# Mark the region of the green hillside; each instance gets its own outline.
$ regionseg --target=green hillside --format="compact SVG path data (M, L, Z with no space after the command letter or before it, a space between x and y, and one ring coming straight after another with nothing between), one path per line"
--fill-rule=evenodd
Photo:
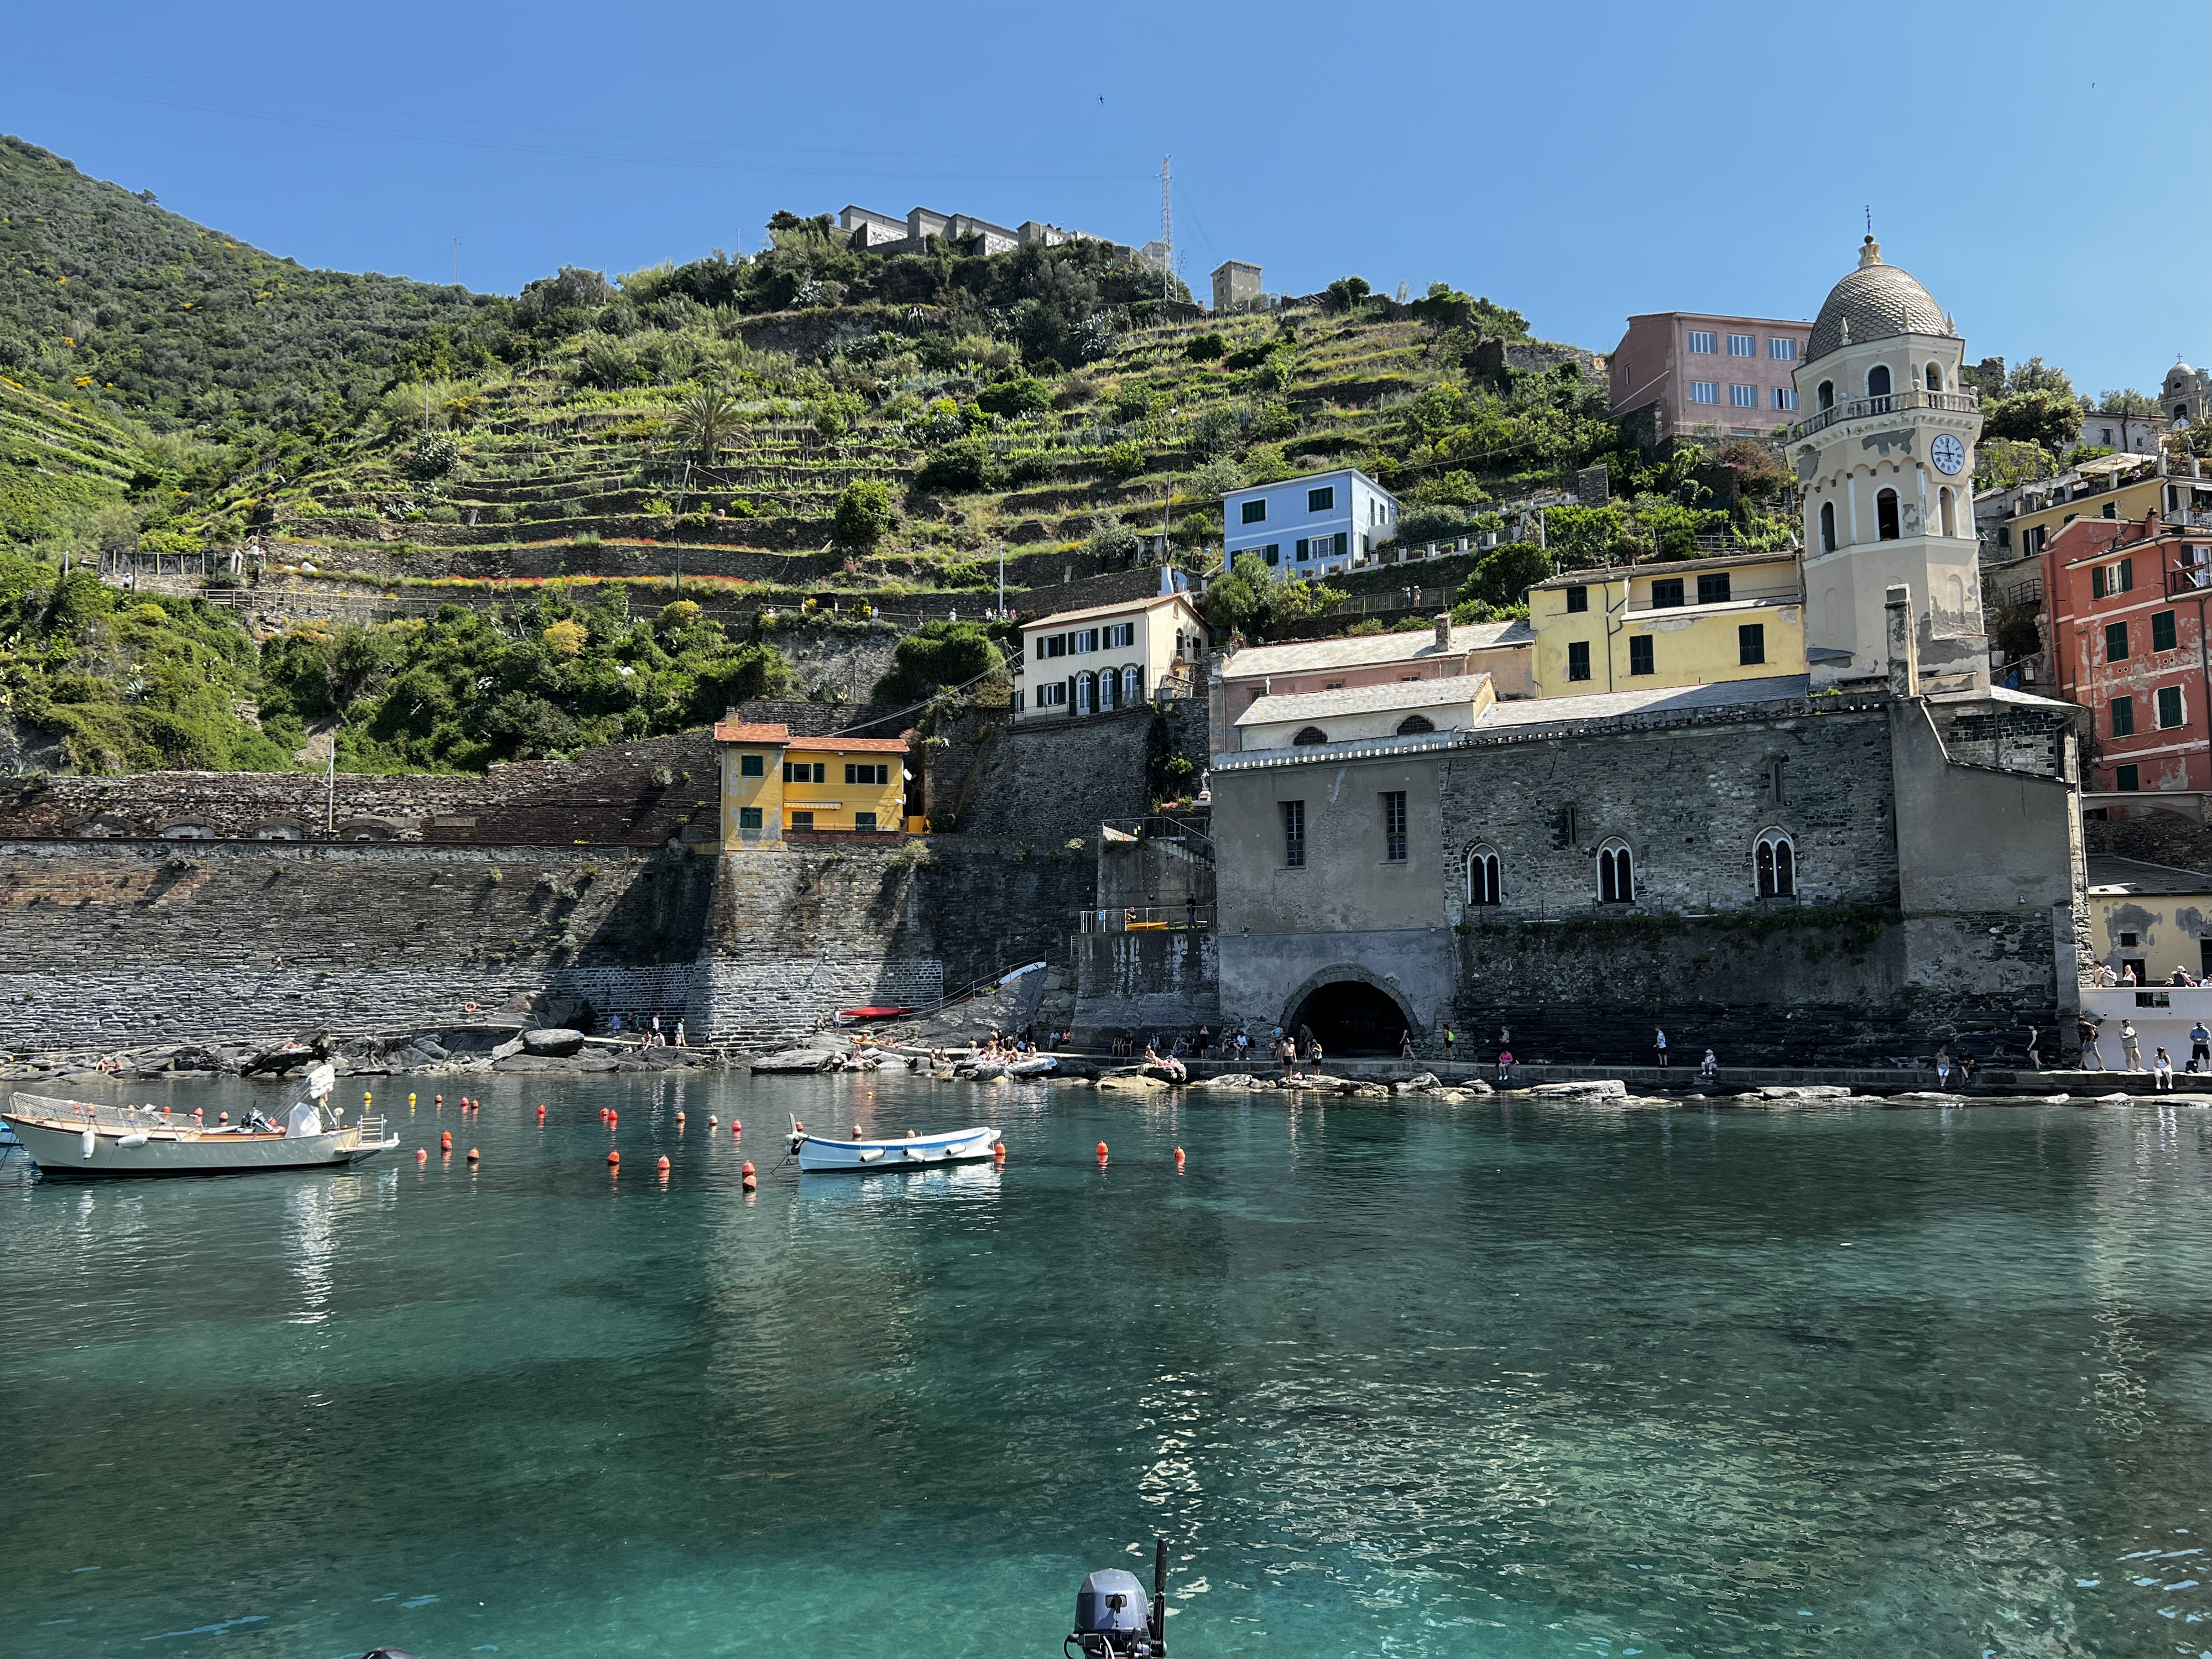
M1358 465L1401 493L1409 541L1498 527L1500 511L1606 461L1617 497L1608 507L1551 509L1552 550L1564 562L1685 555L1717 533L1778 543L1790 527L1761 509L1784 477L1756 444L1648 459L1625 449L1591 355L1533 340L1520 313L1437 283L1420 299L1378 297L1355 276L1276 312L1206 318L1123 248L1093 240L989 256L951 241L895 258L852 250L826 219L777 214L763 252L607 276L567 267L509 299L375 276L307 270L184 220L17 139L0 139L0 540L21 599L5 677L15 720L58 738L79 767L283 765L311 732L337 722L346 764L464 768L680 726L719 697L791 683L769 628L664 615L667 577L777 605L805 595L888 604L993 585L1003 550L1012 585L1132 565L1164 522L1184 562L1218 562L1223 491L1321 466ZM251 547L245 580L281 569L386 590L433 582L465 604L424 623L250 640L217 609L177 595L123 610L57 598L62 559ZM1331 596L1260 580L1221 585L1210 605L1218 621L1258 630L1312 622ZM1509 609L1549 562L1510 544L1469 561L1468 614ZM544 591L520 609L495 600L493 582L549 576L606 578L587 611ZM199 663L206 698L143 671L155 661Z

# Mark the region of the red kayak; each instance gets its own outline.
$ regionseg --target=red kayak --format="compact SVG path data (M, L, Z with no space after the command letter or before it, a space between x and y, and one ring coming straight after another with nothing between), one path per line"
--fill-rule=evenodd
M841 1018L851 1019L882 1018L905 1015L915 1012L914 1008L902 1006L872 1006L843 1009L839 1012Z

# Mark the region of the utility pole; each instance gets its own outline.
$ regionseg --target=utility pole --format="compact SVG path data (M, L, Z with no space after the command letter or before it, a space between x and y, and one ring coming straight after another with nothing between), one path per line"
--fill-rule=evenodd
M1006 615L1004 568L1004 544L1002 538L998 544L998 609L1000 617L1002 620Z
M1161 173L1161 239L1163 245L1163 303L1171 299L1173 261L1173 223L1172 220L1170 156L1164 155Z

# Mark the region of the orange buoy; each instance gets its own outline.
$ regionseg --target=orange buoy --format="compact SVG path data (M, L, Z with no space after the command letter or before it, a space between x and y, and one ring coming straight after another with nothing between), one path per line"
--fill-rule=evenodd
M755 1167L750 1160L745 1160L741 1166L741 1175L750 1178L755 1175Z
M733 1116L732 1122L733 1133L741 1132L742 1127L741 1121Z
M1174 1159L1179 1169L1184 1165L1186 1159L1185 1150L1179 1146L1174 1151Z
M467 1161L473 1164L478 1162L480 1158L478 1149L471 1146L466 1155Z
M428 1153L427 1149L418 1148L416 1154L418 1164L427 1163Z
M611 1127L618 1123L618 1113L610 1108L607 1115L607 1121Z
M453 1145L453 1138L450 1132L442 1132L441 1139L441 1150L450 1151Z
M543 1123L546 1115L546 1106L541 1103L536 1109L536 1115L539 1122Z
M665 1175L671 1167L669 1158L664 1154L658 1158L656 1166L659 1171Z
M442 1109L443 1097L441 1093L434 1096L434 1103L439 1109Z
M1108 1161L1109 1156L1109 1150L1107 1143L1101 1141L1097 1145L1096 1152L1097 1161L1103 1164Z
M618 1165L620 1162L620 1155L617 1150L611 1150L607 1155L606 1161L611 1166Z
M675 1121L679 1127L684 1124L686 1121L686 1115L679 1109L675 1115Z
M219 1122L227 1124L229 1121L229 1115L227 1110L219 1113Z
M1003 1141L994 1144L994 1161L1002 1164L1006 1160L1007 1154L1006 1148Z

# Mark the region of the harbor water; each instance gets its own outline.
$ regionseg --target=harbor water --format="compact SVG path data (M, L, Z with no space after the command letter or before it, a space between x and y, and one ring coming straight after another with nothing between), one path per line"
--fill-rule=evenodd
M1048 1656L1059 1652L1083 1573L1118 1565L1147 1576L1154 1534L1171 1543L1170 1652L1188 1656L2140 1656L2212 1651L2212 1111L2152 1105L1765 1112L1430 1102L1288 1104L1281 1096L1132 1099L1079 1088L975 1087L890 1075L828 1079L483 1079L480 1113L456 1109L460 1080L376 1080L403 1148L355 1171L103 1185L39 1181L18 1152L0 1162L0 1648L17 1659L124 1654L332 1659L387 1643L424 1655ZM782 1159L789 1113L828 1129L1002 1128L1006 1167L802 1179ZM210 1114L280 1099L266 1087L180 1084L168 1097Z

